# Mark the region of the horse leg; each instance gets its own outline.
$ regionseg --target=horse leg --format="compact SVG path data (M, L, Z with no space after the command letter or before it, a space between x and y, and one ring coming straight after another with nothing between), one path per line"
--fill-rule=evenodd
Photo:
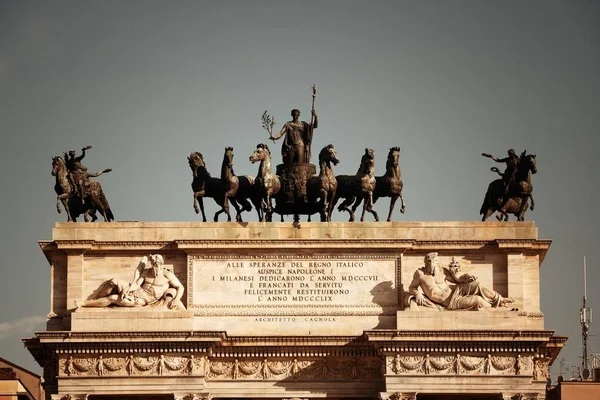
M243 210L243 205L241 209L237 201L234 197L230 197L229 200L234 207L234 208L236 212L236 222L243 222L242 220L241 213Z
M205 214L203 201L203 197L199 197L199 198L195 196L194 199L199 205L202 216L202 218L203 222L207 222L206 216ZM198 211L195 212L198 213Z
M482 222L486 220L486 219L490 217L493 212L493 210L492 208L488 206L488 207L483 215L481 222L482 220Z
M387 223L391 221L391 218L395 204L399 196L400 195L392 195L391 197L389 211L387 219Z
M226 192L224 199L223 208L223 210L227 216L227 222L231 222L231 219L229 205L229 197Z
M221 208L220 210L216 212L213 218L214 223L215 222L218 222L219 215L225 212L224 204L221 199L217 200L215 197L214 199L218 206L222 207Z
M363 200L361 197L358 197L354 203L352 207L352 213L355 213L357 209Z
M405 212L405 203L403 195L403 194L400 190L399 196L401 201L401 206L400 211L403 215Z
M66 193L59 196L59 197L67 215L67 222L69 222L73 221L72 215L68 204L69 196L69 195L70 194Z
M368 208L368 201L366 197L365 197L363 201L363 207L361 216L360 221L363 222L364 222L364 220L365 214Z
M349 205L353 203L355 200L355 196L351 196L347 198L338 206L338 211L346 211L348 212L350 216L349 218L349 222L353 222L355 219L354 213L352 211L349 207Z
M521 206L517 215L517 220L520 221L524 221L524 215L526 211L528 208L528 200L529 196L524 196L526 197L523 197L521 202Z
M255 208L256 208L258 219L258 221L264 221L263 203L261 198L258 201L255 199L254 198L253 203Z
M196 214L199 214L200 210L198 204L198 199L199 195L198 192L194 192L193 197L193 206Z
M216 212L213 218L214 223L215 222L218 222L218 219L220 214L225 212L225 210L226 209L222 208L220 210Z
M531 194L530 192L529 197L531 200L531 206L529 207L533 212L535 205L534 199L532 194L532 192Z
M325 222L327 221L327 217L328 207L329 206L328 201L328 195L327 191L323 188L321 188L320 191L320 196L322 200L322 205L320 213L321 218L321 222ZM310 219L310 214L309 217Z
M327 222L331 222L331 220L333 209L333 204L335 197L335 191L331 191L333 192L330 192L330 196L328 200L327 218Z
M368 196L364 199L362 215L361 216L361 222L364 222L365 212L368 211L374 216L375 220L376 221L380 220L378 218L377 212L373 211L373 194L372 192L368 192Z
M508 198L504 199L502 204L498 209L498 213L496 217L500 222L502 219L502 215L504 219L504 221L508 221L509 216L507 212L507 211L509 207L509 203L511 200L511 198Z

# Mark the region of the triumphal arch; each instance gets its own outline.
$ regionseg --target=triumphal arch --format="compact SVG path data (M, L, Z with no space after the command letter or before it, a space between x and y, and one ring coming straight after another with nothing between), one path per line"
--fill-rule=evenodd
M533 222L381 222L353 223L291 222L213 223L188 222L116 222L96 224L56 223L51 240L39 242L51 268L52 288L51 308L46 329L24 342L43 368L46 388L52 399L166 398L173 399L393 399L474 398L483 399L544 399L549 367L566 341L545 328L540 305L539 275L550 241L538 238L538 230Z

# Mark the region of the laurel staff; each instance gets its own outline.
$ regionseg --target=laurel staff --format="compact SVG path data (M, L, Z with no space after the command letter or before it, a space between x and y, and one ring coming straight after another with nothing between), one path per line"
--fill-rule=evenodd
M276 123L275 118L269 115L267 109L263 114L261 118L262 122L262 127L268 132L270 140L271 139L275 144L275 139L272 134L273 132L273 127L274 127Z
M312 89L312 96L311 117L311 121L309 130L310 130L307 134L306 145L305 150L306 154L305 158L306 162L309 162L311 157L311 148L313 132L315 119L315 108L316 88L316 84L313 84Z

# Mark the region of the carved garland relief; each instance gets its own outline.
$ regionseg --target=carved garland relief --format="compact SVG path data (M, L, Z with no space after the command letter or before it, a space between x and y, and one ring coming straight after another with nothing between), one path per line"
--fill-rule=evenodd
M440 375L444 374L459 375L530 375L534 373L531 356L493 356L489 354L486 356L465 356L460 354L452 355L431 355L403 356L397 353L396 356L387 356L387 372L391 374L402 375Z
M107 357L100 355L97 357L77 357L70 356L59 360L59 376L95 376L112 375L116 376L155 375L204 375L206 361L206 357L197 357L193 355L187 356L134 356L131 354L127 356L113 356Z
M221 359L213 360L203 356L135 356L131 354L127 356L117 356L77 357L69 356L59 360L59 376L149 376L179 376L186 375L205 376L206 380L263 380L288 378L301 380L330 379L336 380L371 379L381 378L381 359L376 357L367 358L341 357L321 359L280 359L274 360L266 358L245 360L236 359Z

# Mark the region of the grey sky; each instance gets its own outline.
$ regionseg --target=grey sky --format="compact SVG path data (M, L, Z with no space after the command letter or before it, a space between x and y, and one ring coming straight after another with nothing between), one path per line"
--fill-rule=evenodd
M117 220L164 221L200 220L192 209L191 176L186 157L192 151L201 151L212 174L217 175L225 146L234 145L236 174L256 174L257 167L246 161L258 142L268 142L259 119L266 108L283 125L293 107L301 109L303 119L310 119L311 84L317 83L316 109L321 120L312 149L333 143L341 160L335 173L355 173L365 147L375 148L378 175L383 173L388 147L400 146L407 212L402 217L396 209L393 220L480 220L478 213L487 185L495 176L489 169L494 163L480 155L481 151L504 157L509 147L536 153L539 172L534 177L536 210L525 215L539 226L540 237L554 241L542 268L542 304L547 328L571 337L561 357L578 366L580 360L579 310L582 292L582 257L588 255L589 305L600 311L600 272L597 259L600 182L596 174L600 121L600 2L593 0L567 1L152 1L0 1L0 97L1 167L2 275L5 285L0 298L0 355L33 370L40 370L18 339L44 327L44 316L49 310L49 267L35 241L50 238L53 223L67 218L56 213L50 158L67 150L93 145L84 162L93 171L109 167L114 171L100 178ZM380 200L375 208L383 215L388 203ZM600 352L600 338L591 337L592 348ZM217 208L208 200L209 213ZM335 212L336 221L347 218ZM600 322L591 329L596 336ZM246 219L257 220L254 211Z

